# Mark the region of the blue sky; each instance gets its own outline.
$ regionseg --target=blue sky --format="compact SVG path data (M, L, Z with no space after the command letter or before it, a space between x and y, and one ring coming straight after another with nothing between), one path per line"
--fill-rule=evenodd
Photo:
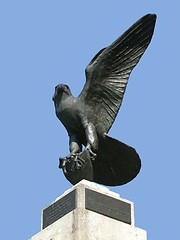
M1 222L1 238L9 240L25 240L29 238L40 230L40 219L41 209L72 186L58 168L58 157L68 154L68 139L66 131L55 116L52 98L55 86L59 83L65 83L70 86L75 97L79 94L85 82L84 70L88 63L99 50L112 42L139 18L148 13L156 13L158 17L155 32L150 46L131 75L120 112L111 130L110 135L136 148L142 160L142 170L135 180L123 186L109 188L118 193L123 197L134 202L135 206L135 218L136 226L147 230L149 239L176 239L179 234L179 154L179 104L180 98L179 94L180 82L178 77L180 48L179 17L179 1L144 1L140 0L132 1L94 1L56 1L37 0L15 1L0 1L0 64L1 68L0 73L1 86L0 91L1 122L0 126L1 146L1 172L0 176L1 192L0 204Z

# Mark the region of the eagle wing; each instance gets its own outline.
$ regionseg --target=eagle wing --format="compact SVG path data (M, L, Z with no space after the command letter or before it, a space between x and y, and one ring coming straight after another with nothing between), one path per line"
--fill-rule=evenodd
M151 41L155 25L156 18L156 14L147 14L130 27L127 31L109 46L99 51L89 64L86 69L86 82L82 91L78 98L85 104L86 112L88 118L95 126L98 132L103 134L108 132L112 125L115 119L122 102L124 94L128 81L131 72L138 62Z

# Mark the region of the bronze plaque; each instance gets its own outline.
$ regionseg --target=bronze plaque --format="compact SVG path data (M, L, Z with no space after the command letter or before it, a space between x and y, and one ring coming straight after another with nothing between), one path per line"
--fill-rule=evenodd
M131 224L131 205L128 203L121 200L116 199L112 197L99 193L86 188L85 191L85 208L87 209L106 216L123 222L129 224Z
M75 199L76 195L76 190L73 190L73 191L69 193L65 196L43 210L43 229L50 225L68 213L76 208L76 203Z

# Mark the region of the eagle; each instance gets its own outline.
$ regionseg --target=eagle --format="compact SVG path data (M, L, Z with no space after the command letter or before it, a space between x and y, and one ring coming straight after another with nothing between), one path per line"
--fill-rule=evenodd
M55 87L55 91L53 98L56 116L61 122L67 130L69 137L69 149L70 153L68 157L64 158L63 166L64 168L69 159L76 161L79 155L81 164L85 164L81 154L84 150L90 154L90 161L92 165L93 175L92 181L109 186L115 186L127 183L136 177L140 170L141 166L141 161L139 156L134 148L126 144L107 135L119 111L127 85L129 77L133 69L137 64L148 46L151 40L154 30L156 19L156 14L147 14L140 19L135 23L109 46L99 51L89 63L85 70L86 80L84 87L78 97L73 97L70 88L65 84L60 84ZM82 177L86 179L86 174Z

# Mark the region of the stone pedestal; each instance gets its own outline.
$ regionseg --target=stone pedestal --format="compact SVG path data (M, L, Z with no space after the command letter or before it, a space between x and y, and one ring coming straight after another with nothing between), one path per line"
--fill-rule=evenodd
M115 193L108 190L109 189L94 183L83 180L67 191L42 210L42 230L31 238L28 240L147 240L146 231L134 226L134 208L133 203L120 197Z

